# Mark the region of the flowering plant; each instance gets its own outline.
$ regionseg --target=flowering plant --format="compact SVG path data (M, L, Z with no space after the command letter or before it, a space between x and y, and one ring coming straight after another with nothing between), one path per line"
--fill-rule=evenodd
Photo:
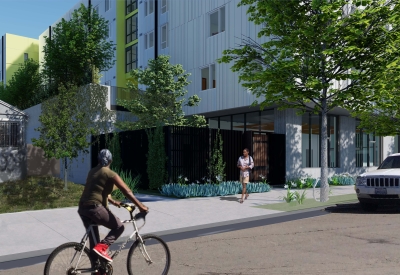
M186 177L181 176L183 175L179 175L178 178L178 184L181 184L182 185L187 183L188 182L188 178Z

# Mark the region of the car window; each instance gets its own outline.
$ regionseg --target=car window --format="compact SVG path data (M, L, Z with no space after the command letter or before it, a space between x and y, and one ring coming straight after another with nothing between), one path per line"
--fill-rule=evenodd
M379 169L389 169L400 168L400 156L393 156L385 159L378 168Z

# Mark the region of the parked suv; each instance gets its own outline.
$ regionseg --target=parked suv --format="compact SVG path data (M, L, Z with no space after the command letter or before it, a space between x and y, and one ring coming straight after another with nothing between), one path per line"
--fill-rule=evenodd
M381 164L376 171L368 172L357 177L355 189L357 194L357 196L362 208L367 211L372 211L377 209L379 205L388 204L400 204L400 153L396 154L393 154L387 157Z

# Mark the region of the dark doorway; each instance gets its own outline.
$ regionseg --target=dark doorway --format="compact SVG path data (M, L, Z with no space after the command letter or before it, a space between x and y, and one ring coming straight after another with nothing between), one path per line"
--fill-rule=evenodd
M269 152L268 156L269 168L269 176L268 181L272 184L285 184L286 166L286 138L284 134L270 134L269 137Z

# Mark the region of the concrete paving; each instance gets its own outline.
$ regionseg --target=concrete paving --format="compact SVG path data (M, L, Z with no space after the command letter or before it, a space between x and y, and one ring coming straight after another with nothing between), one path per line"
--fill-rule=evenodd
M151 209L147 217L146 224L141 231L142 234L151 233L160 235L216 226L221 224L238 223L245 218L263 219L267 216L274 216L286 213L280 211L257 208L253 206L282 202L282 198L287 192L283 189L273 189L269 192L250 194L249 198L243 204L239 203L240 194L221 197L216 197L177 199L140 194L136 196ZM84 234L84 228L77 212L77 206L68 208L30 211L14 213L0 214L0 263L14 260L47 255L56 247L65 242L79 242ZM354 186L337 186L332 188L331 196L354 194ZM111 206L110 208L122 221L129 218L128 212L124 209ZM123 236L118 240L122 241L133 232L131 226L126 226ZM100 228L101 235L105 235L109 231L105 228ZM308 198L312 198L312 189L306 193Z

